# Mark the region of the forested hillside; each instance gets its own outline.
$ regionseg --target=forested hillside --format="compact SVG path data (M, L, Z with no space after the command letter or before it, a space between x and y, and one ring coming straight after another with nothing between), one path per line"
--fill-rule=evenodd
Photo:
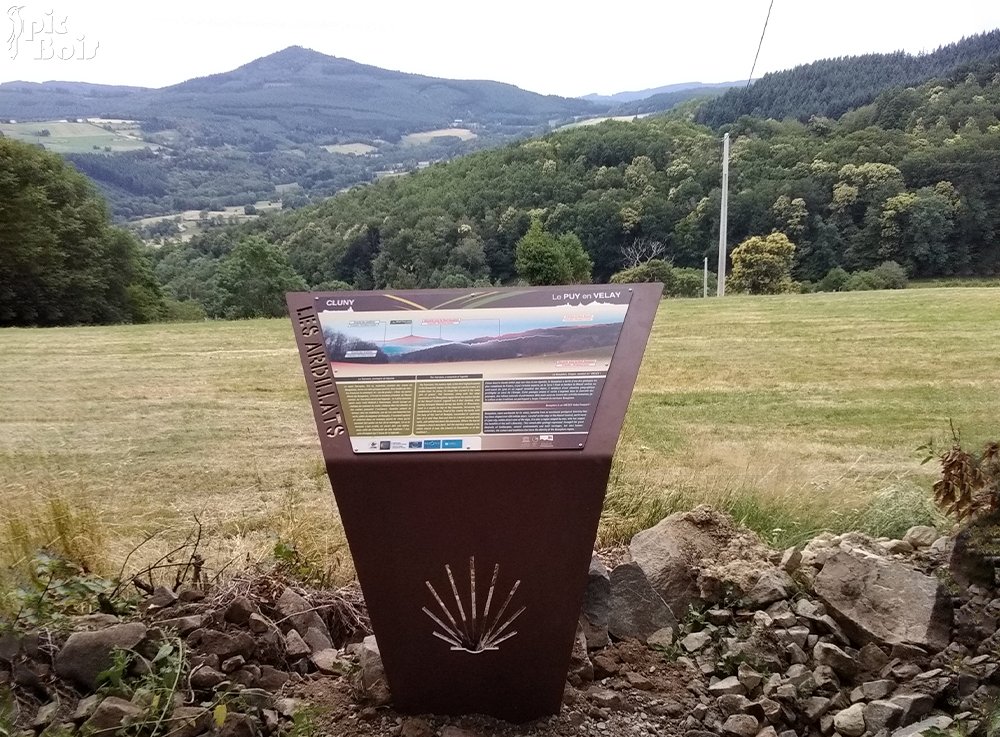
M280 247L291 266L311 286L347 283L359 288L456 286L515 279L514 248L536 216L552 234L572 233L579 237L593 261L593 278L601 281L623 266L621 248L643 237L664 243L667 257L679 266L698 266L717 249L721 145L720 133L680 113L629 123L612 122L561 132L498 150L479 153L411 175L345 193L320 204L159 251L157 272L172 295L201 300L212 313L214 275L220 262L240 239L257 232ZM778 230L796 245L794 275L799 280L820 280L833 266L864 270L890 259L903 265L911 277L1000 272L1000 65L956 78L883 94L873 103L835 120L816 118L808 123L742 118L728 128L732 136L730 242Z
M743 115L776 119L795 118L805 121L812 116L839 117L850 110L870 103L882 92L922 83L929 79L951 77L966 65L995 65L1000 59L1000 28L944 46L931 53L917 56L903 52L828 59L765 75L748 88L734 88L701 107L697 117L698 121L714 127L734 122Z
M62 142L71 160L101 187L117 217L128 218L253 204L260 200L305 201L329 196L341 189L382 175L414 169L422 162L440 160L548 130L551 121L568 122L579 116L606 113L611 106L530 92L506 83L482 80L449 80L382 69L292 46L232 70L159 89L53 82L40 84L17 82L0 84L0 121L24 121L55 122L94 118L97 129L79 121L81 137ZM134 150L120 151L89 138L121 119L138 121L142 138L127 141ZM28 126L30 141L48 148L54 137L32 135L37 128ZM440 137L407 139L405 134L441 130ZM359 152L343 151L342 144L360 144ZM464 138L448 135L455 125Z

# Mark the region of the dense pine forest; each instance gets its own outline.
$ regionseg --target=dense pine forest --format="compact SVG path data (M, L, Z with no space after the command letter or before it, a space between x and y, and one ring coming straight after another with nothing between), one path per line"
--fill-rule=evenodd
M558 133L495 151L482 152L411 175L353 190L319 204L158 250L156 272L172 296L201 302L209 314L219 314L221 299L216 273L236 244L252 235L261 235L309 287L435 287L510 282L516 279L515 247L536 218L552 235L575 234L592 258L594 280L605 280L624 266L622 249L640 239L659 242L674 265L697 267L717 250L722 130L732 136L729 241L734 244L750 236L781 231L795 244L794 278L816 282L837 266L852 272L895 260L913 277L1000 274L1000 67L992 66L954 78L890 92L837 120L815 117L806 123L744 117L718 131L694 122L698 109L694 104L667 115L629 123L613 122Z
M855 57L828 59L765 75L748 88L735 88L702 106L697 115L698 121L714 127L734 122L743 115L774 119L795 118L804 121L815 115L838 118L849 110L871 103L881 92L920 84L929 79L951 77L964 67L976 64L996 64L1000 57L1000 29L967 38L923 55L913 55L903 52L888 54L869 54Z

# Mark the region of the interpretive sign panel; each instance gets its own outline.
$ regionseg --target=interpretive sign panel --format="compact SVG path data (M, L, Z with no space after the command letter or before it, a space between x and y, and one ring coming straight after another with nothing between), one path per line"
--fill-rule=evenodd
M417 713L482 713L513 721L526 721L559 711L612 457L663 287L659 284L560 287L289 294L288 302L326 464L397 711Z
M628 289L589 290L576 288L470 292L378 293L345 297L315 297L325 348L344 408L348 432L354 453L418 452L583 448L632 295Z

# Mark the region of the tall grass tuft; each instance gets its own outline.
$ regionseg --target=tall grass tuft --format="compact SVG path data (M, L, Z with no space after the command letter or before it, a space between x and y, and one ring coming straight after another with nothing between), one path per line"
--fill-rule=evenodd
M26 566L39 550L44 550L76 564L84 571L98 573L107 572L108 566L105 529L95 508L88 502L70 502L65 497L49 494L34 501L18 505L15 510L0 513L0 530L4 531L0 545L0 565L18 570Z

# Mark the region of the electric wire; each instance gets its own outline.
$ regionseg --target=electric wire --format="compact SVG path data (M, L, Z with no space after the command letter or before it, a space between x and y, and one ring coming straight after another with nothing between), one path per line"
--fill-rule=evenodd
M746 89L749 89L753 79L753 75L757 64L764 39L773 7L774 3L774 0L770 0L769 6L762 32L754 59L750 74L748 78Z

